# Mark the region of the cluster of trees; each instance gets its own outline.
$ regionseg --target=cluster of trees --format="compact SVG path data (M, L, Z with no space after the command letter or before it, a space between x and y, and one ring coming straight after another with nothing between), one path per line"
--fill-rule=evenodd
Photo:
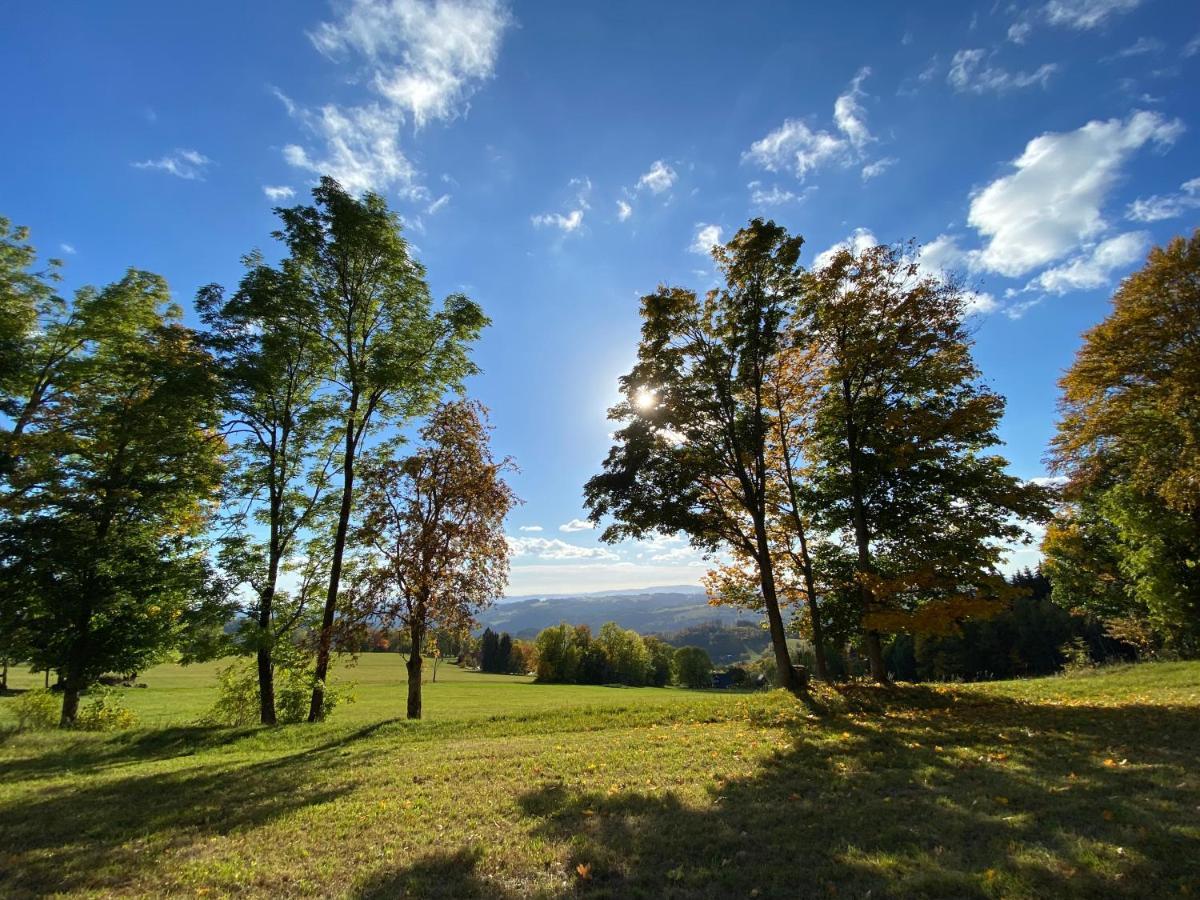
M1200 228L1189 238L1179 237L1151 252L1145 267L1122 282L1105 320L1085 333L1083 345L1061 382L1060 423L1051 447L1051 465L1064 480L1062 508L1048 529L1043 548L1056 602L1069 608L1084 608L1107 620L1110 633L1150 650L1163 645L1193 656L1200 650Z
M512 462L492 459L485 410L475 402L443 399L474 371L468 349L488 321L476 303L457 293L435 307L421 266L400 234L399 219L376 194L355 198L324 177L309 204L277 209L282 259L271 265L257 251L244 258L245 274L234 292L207 285L195 300L202 328L186 327L162 277L135 269L103 289L82 288L69 300L57 294L58 262L40 263L25 231L0 223L0 657L60 674L64 725L74 720L80 693L105 672L139 671L173 649L196 656L238 652L256 658L261 722L275 723L274 675L277 665L300 665L311 688L309 720L322 719L330 654L361 639L363 621L385 621L408 632L411 715L419 716L421 652L431 632L460 630L506 584L508 559L501 523L516 499L503 479ZM397 435L417 419L423 421L411 450Z
M528 674L536 668L536 650L530 642L515 640L506 632L498 634L487 627L480 638L478 649L478 667L482 672L496 674Z
M694 647L675 648L656 636L644 636L611 622L603 625L594 637L589 626L564 623L542 630L534 642L537 679L542 682L588 684L617 684L661 687L674 682L690 687L711 687L712 663L703 649Z
M726 553L731 562L708 573L711 599L765 612L780 683L797 691L803 682L790 656L782 608L802 605L808 614L797 618L814 644L817 676L829 677L826 646L858 643L869 660L872 677L888 680L882 635L901 631L950 632L966 619L1004 609L1014 594L998 569L1005 543L1028 538L1021 522L1046 520L1052 507L1049 490L1007 475L1005 460L991 452L1005 401L981 383L964 324L970 294L954 281L923 275L912 247L877 246L856 252L842 248L821 268L807 272L799 263L802 241L771 221L755 220L712 253L725 284L704 294L666 286L642 299L643 326L635 366L619 381L624 400L609 412L621 424L602 473L589 480L585 492L594 522L613 517L602 536L609 541L683 532L701 549Z

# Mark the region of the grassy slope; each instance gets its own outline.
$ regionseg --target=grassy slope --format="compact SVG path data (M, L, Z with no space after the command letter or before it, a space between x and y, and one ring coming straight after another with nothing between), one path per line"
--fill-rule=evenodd
M0 745L0 894L312 894L362 896L556 896L578 892L617 896L925 896L1175 896L1200 893L1200 664L1153 664L1083 677L952 688L822 691L813 711L778 693L748 696L674 691L552 688L511 681L440 683L435 720L419 725L381 718L263 731L175 727L113 735L18 735ZM453 717L452 696L468 700L474 688L488 713L523 702L521 715ZM387 716L400 707L395 685Z

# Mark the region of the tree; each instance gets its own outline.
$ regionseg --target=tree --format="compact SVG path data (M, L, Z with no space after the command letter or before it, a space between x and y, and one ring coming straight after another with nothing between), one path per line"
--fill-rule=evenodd
M687 533L693 544L712 552L727 547L753 561L782 686L801 690L789 654L768 527L772 467L767 455L773 415L767 390L768 374L781 344L781 331L799 296L802 272L797 264L802 241L773 223L757 219L712 253L726 283L700 300L693 291L665 286L641 299L642 330L635 367L619 381L624 400L609 412L609 417L622 423L601 473L588 481L585 491L592 521L614 517L601 536L610 542L654 533Z
M663 687L670 683L672 671L672 666L675 648L658 637L651 635L642 638L649 657L648 684L657 687Z
M481 636L480 647L480 671L488 673L493 673L497 671L497 662L499 654L499 635L487 627Z
M190 330L179 324L180 310L170 304L167 284L156 275L131 269L122 280L98 292L86 290L66 320L80 322L80 336L52 379L38 378L40 397L24 426L18 452L12 455L0 534L0 580L26 611L35 666L62 672L64 726L75 721L80 694L103 673L140 671L182 640L187 627L224 614L210 579L206 554L197 540L206 527L219 484L223 443L218 433L219 407L211 361Z
M602 626L595 642L606 658L611 679L621 684L632 686L640 686L648 683L650 668L650 656L641 636L635 631L622 628L613 621Z
M513 642L511 636L506 632L501 635L498 645L493 671L503 674L506 674L510 672L512 660Z
M286 243L290 255L283 265L295 274L309 300L311 328L326 342L333 369L331 383L341 417L341 496L334 534L323 617L319 634L310 721L320 720L346 548L354 502L355 464L368 436L383 420L396 426L428 411L448 389L475 370L466 349L488 322L478 306L460 293L447 297L440 310L434 313L423 267L411 258L397 218L380 195L368 193L358 200L350 195L334 180L325 176L313 191L314 205L277 210L284 227L275 235Z
M578 642L576 629L564 622L556 626L552 626L542 630L535 639L535 645L537 658L536 677L539 682L556 683L577 683L581 658L581 649Z
M696 689L712 687L712 664L708 655L703 649L695 647L681 647L674 652L674 666L676 678L680 684L686 687Z
M408 718L421 718L422 647L432 629L460 629L469 625L475 613L502 593L508 577L509 552L503 529L504 519L517 500L502 476L515 468L509 460L494 461L489 448L489 432L484 408L476 402L458 401L438 405L420 431L422 446L406 459L395 459L388 453L364 465L361 538L374 553L368 580L381 612L407 630L412 641L408 662Z
M224 541L222 564L252 588L255 603L245 614L249 620L249 645L257 657L261 723L276 724L273 646L281 639L287 639L304 609L299 605L279 624L274 619L280 572L300 542L319 522L332 474L331 405L321 392L331 362L329 348L309 324L307 298L294 265L278 269L265 265L257 253L245 259L247 271L237 292L227 299L219 285L210 285L200 290L196 306L208 330L206 338L219 364L228 433L235 449L227 484L233 531ZM266 529L265 540L252 538L245 527L248 522Z
M1109 316L1087 332L1073 364L1061 380L1060 419L1049 457L1054 471L1066 477L1064 505L1045 539L1046 565L1059 603L1086 607L1105 617L1128 615L1144 618L1178 647L1194 651L1200 648L1200 388L1200 231L1179 238L1151 251L1144 267L1125 280L1114 295Z
M1050 509L1046 490L1008 475L1004 458L986 452L1000 442L995 431L1004 409L1004 399L981 384L965 329L966 295L954 282L924 277L903 247L877 246L857 253L844 249L806 279L805 304L792 324L793 346L806 345L825 371L807 445L815 510L822 528L839 539L854 564L834 593L856 596L873 678L887 681L879 632L954 630L965 618L1001 611L1014 594L997 569L1007 543L1028 539L1021 521L1044 521Z

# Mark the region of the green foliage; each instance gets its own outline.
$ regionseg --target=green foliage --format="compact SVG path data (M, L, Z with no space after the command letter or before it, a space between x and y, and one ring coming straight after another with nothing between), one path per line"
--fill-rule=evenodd
M9 435L10 461L0 505L0 579L7 601L20 609L32 664L64 673L64 719L74 718L79 694L105 672L142 670L183 642L190 628L206 626L224 614L201 540L221 476L218 398L209 358L180 319L162 277L131 269L122 280L99 291L82 289L66 317L47 324L43 335L26 349L32 360L50 354L54 363L32 383L18 424Z
M245 726L258 723L260 719L258 669L252 660L236 661L220 671L218 677L217 698L202 720L206 724ZM300 669L276 666L274 677L277 724L294 724L306 721L314 682L311 666ZM327 684L323 693L323 716L327 717L340 703L353 702L353 697L344 690Z
M34 688L25 691L12 702L12 710L17 720L18 731L47 730L56 727L59 723L61 711L61 697L41 688Z
M671 682L674 652L675 648L661 638L654 636L644 636L642 640L649 656L648 684L657 687L663 687Z
M632 630L623 629L615 623L610 622L603 625L595 640L595 644L605 656L610 681L632 686L642 686L650 683L650 654L641 636Z
M1052 446L1051 462L1066 479L1063 504L1042 545L1059 602L1088 609L1098 616L1145 620L1168 645L1187 653L1200 652L1200 461L1200 404L1196 403L1200 376L1200 230L1152 250L1144 267L1125 280L1114 295L1110 315L1084 334L1084 343L1061 382L1060 422Z
M709 656L703 649L696 647L683 647L676 650L673 659L673 666L676 680L685 687L696 689L711 687L713 667Z
M129 729L137 726L138 718L124 703L120 691L111 687L93 687L88 692L80 708L73 727L83 731L116 731Z

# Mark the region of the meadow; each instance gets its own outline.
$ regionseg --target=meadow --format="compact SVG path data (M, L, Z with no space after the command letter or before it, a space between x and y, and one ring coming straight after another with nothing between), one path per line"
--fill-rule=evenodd
M357 683L357 700L324 725L231 729L191 725L211 700L214 667L162 668L143 674L148 688L125 691L143 727L114 734L3 731L0 760L0 896L393 896L900 897L1189 896L1200 892L1200 663L1153 663L1053 678L975 685L818 688L807 705L777 690L752 694L530 684L529 679L473 674L444 665L426 695L426 721L403 721L403 670L396 656L368 656L341 676ZM0 728L9 721L8 698L0 700Z

